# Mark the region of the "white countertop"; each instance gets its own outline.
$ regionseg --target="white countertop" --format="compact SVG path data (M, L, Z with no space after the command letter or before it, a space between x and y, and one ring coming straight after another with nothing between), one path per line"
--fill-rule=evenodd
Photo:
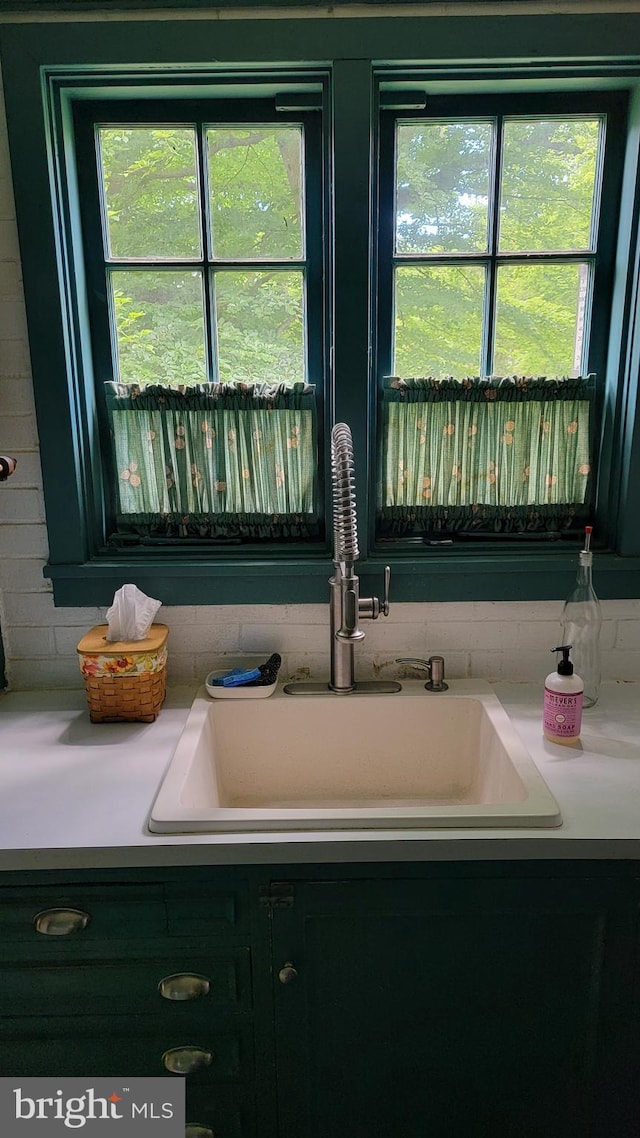
M640 684L612 683L603 685L598 705L584 713L581 749L553 745L541 737L542 686L497 684L494 688L562 810L563 825L557 829L423 830L269 834L151 835L146 826L149 810L188 714L195 690L173 689L155 724L90 724L83 692L20 692L0 695L0 870L30 870L219 864L402 861L486 859L490 860L571 858L640 859Z

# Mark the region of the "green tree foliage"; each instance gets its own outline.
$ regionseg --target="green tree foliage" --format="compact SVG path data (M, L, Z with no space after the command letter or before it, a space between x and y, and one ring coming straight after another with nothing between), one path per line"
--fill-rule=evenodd
M501 251L571 251L588 250L591 246L591 225L596 173L597 151L600 125L597 119L545 120L509 120L505 123L499 247Z
M482 266L464 264L446 265L423 265L399 266L396 272L396 334L395 373L405 377L430 375L438 377L453 375L458 377L479 374L485 274Z
M198 271L154 270L115 270L111 274L115 314L119 381L125 383L174 385L200 383L207 381L203 311L202 274Z
M494 361L494 372L501 375L520 374L538 374L553 377L579 370L580 307L587 281L587 269L584 264L542 264L501 266L498 271L497 304Z
M260 126L211 128L205 132L207 201L200 200L196 130L188 127L110 127L100 130L100 157L110 265L108 269L117 349L117 377L124 383L191 384L213 379L229 382L291 383L305 379L303 311L302 136L300 128ZM285 269L281 264L260 272L252 267L270 262L298 262L300 267ZM210 310L206 312L204 271L210 272ZM207 329L212 344L213 374L207 370ZM212 262L208 271L203 264L203 245L206 240Z
M259 125L208 127L203 134L205 201L201 200L197 132L191 126L105 127L98 132L113 314L117 342L118 376L123 382L180 384L213 380L279 383L304 379L304 268L303 141L300 127ZM599 119L506 119L499 197L492 190L493 122L403 122L397 132L396 205L396 254L420 258L395 270L395 372L404 375L468 375L480 371L483 313L486 302L485 267L468 259L487 255L492 207L499 209L499 253L554 254L546 263L498 266L494 374L568 374L578 366L589 265L557 263L563 253L590 249L600 127ZM209 289L205 288L204 244L211 260ZM213 375L207 370L207 337L212 342Z
M492 125L486 122L401 124L397 131L396 254L425 255L424 263L396 267L394 372L401 375L463 376L480 372L482 315L485 303L484 270L467 262L446 266L425 258L486 253L492 205L499 210L498 252L552 254L590 250L600 125L599 119L511 120L504 123L502 178L496 196L490 193L490 167L493 152ZM494 374L570 374L579 368L585 303L588 289L588 264L561 264L549 259L546 263L505 265L497 268L497 304L493 368Z
M301 205L302 169L302 136L299 128L254 127L246 130L235 128L208 128L207 135L210 210L212 220L213 246L216 257L250 259L260 258L299 259L303 256Z
M249 382L263 376L266 382L291 384L304 378L302 273L298 271L240 271L222 270L215 274L216 315L219 377L224 382Z
M422 122L418 124L399 124L397 131L396 187L396 252L401 253L461 253L486 251L488 240L488 208L493 130L492 123Z
M116 259L198 259L201 254L201 245L195 129L191 128L108 127L99 130L99 149L103 179L103 195L107 223L109 254Z

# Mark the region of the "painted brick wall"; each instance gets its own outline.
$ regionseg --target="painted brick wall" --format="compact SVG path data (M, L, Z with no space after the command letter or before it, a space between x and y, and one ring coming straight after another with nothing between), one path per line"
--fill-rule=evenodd
M75 646L86 629L104 620L104 609L55 609L49 583L41 574L47 555L47 540L17 236L3 105L0 101L0 451L14 454L20 461L15 475L0 487L0 621L5 649L7 679L11 689L81 687ZM396 674L395 656L445 655L449 677L478 676L492 679L539 680L550 670L549 650L558 640L561 602L551 603L395 604L390 618L369 625L359 655L359 678ZM281 652L284 673L292 678L326 678L328 654L328 615L326 606L211 606L163 608L158 616L170 626L170 681L177 683L199 681L230 652ZM602 642L605 677L616 680L640 680L640 600L605 602Z

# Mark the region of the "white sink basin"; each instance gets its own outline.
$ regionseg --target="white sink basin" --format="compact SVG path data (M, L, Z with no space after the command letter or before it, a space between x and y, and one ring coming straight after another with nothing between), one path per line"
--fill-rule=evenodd
M560 826L560 809L488 684L478 681L452 681L447 693L428 693L421 682L407 681L400 693L356 695L285 695L280 687L266 700L211 700L203 689L194 702L150 814L149 827L152 832L166 833L462 827Z
M560 809L488 683L452 680L448 693L429 693L418 681L408 681L397 694L322 695L286 695L280 688L267 700L211 700L203 689L195 700L150 814L148 829L156 833L198 833L289 830L335 830L480 826L560 826Z

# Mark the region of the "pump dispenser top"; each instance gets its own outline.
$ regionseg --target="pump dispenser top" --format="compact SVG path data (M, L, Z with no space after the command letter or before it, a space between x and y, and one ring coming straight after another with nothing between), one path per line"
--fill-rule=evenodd
M557 672L559 675L570 676L574 674L574 668L570 658L571 645L565 645L552 649L552 652L561 652L563 655L562 659L557 666Z

